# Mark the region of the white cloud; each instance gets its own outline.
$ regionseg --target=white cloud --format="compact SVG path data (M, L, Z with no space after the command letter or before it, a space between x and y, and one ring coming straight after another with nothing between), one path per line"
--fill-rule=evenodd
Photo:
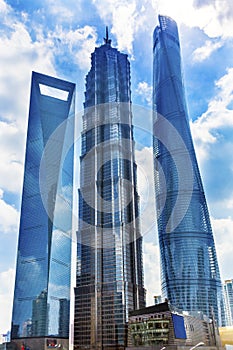
M207 25L214 16L214 10L212 6L205 7L198 9L193 7L193 0L179 0L175 2L171 0L157 0L158 12L163 15L167 15L170 16L180 24L183 23L190 27L194 27L196 26L202 29Z
M153 153L152 148L145 147L141 150L136 150L135 155L138 168L137 175L138 190L140 198L140 203L141 211L140 209L141 228L141 232L144 237L152 231L153 231L155 235L157 230L156 217L155 199L154 190L153 165Z
M15 233L18 227L19 218L19 214L16 209L12 206L6 203L3 198L3 192L0 188L0 232L7 233Z
M223 221L226 220L231 217L231 215L233 211L233 192L232 179L231 181L232 174L228 174L227 176L224 176L226 184L221 184L220 187L217 181L216 182L216 189L213 189L212 192L216 192L216 194L212 200L209 200L210 213L217 219L222 219ZM220 170L223 172L224 170L224 175L225 175L225 171L224 169ZM213 177L215 178L218 176L217 174ZM231 164L233 164L232 159L231 160ZM222 196L222 191L224 191ZM229 171L228 169L227 167L227 171ZM227 177L228 175L229 179Z
M228 70L227 68L227 73L216 82L216 86L220 89L219 94L220 99L221 97L223 107L224 107L228 106L226 105L233 101L233 68L229 68Z
M147 83L148 82L142 81L144 82L139 82L137 87L136 92L138 95L142 96L143 100L147 102L147 104L151 106L152 100L152 86Z
M0 46L5 49L0 51L0 65L5 68L0 70L0 101L2 112L1 118L16 122L17 126L22 130L26 130L26 119L29 101L30 83L32 69L46 74L56 75L56 74L53 64L53 52L52 48L53 44L50 40L45 38L41 41L32 42L29 32L23 23L17 21L9 15L7 18L8 28L0 38Z
M4 17L10 10L10 8L4 0L0 0L0 16Z
M74 0L62 1L64 0L44 0L43 3L43 8L46 8L46 11L49 16L50 19L53 20L55 19L56 23L69 23L73 22L78 23L80 16L84 16L83 15L82 11L85 11L86 2L81 0L78 1Z
M117 1L111 0L91 0L96 8L101 19L107 24L112 24L111 32L116 35L118 49L126 52L133 56L133 47L134 43L138 38L143 46L145 34L147 38L152 37L152 32L157 23L157 17L158 13L172 17L177 23L179 27L182 23L191 28L198 28L206 34L210 38L222 37L223 38L233 37L232 26L231 6L227 0L222 0L226 3L225 10L220 4L219 0L205 2L205 6L194 6L193 0L178 0L174 2L173 0L129 0L131 1L121 0ZM216 44L207 44L197 52L202 59L221 46Z
M197 6L197 1L196 4L193 4L193 0L178 0L175 2L172 0L158 0L157 3L158 12L164 15L170 16L174 19L180 24L183 23L191 28L195 27L199 27L205 34L211 38L218 37L222 37L224 38L233 36L232 27L232 23L233 11L231 2L227 0L217 0L205 1L204 6Z
M153 162L152 147L145 147L140 150L136 150L135 155L138 168L137 176L138 182L138 189L140 197L141 211L140 210L141 227L141 231L143 238L143 255L144 273L145 287L147 291L146 301L148 306L154 304L154 295L158 295L161 294L160 289L160 273L159 250L157 243L157 232L156 213L154 189L153 166Z
M155 6L152 0L147 0L140 1L134 0L122 0L118 1L112 0L93 0L93 4L95 5L99 15L106 24L112 23L111 33L116 36L117 42L117 46L120 51L125 51L133 56L133 43L135 39L136 34L140 35L146 31L150 31L150 36L152 31L153 26L156 20Z
M223 138L224 131L229 129L233 127L233 110L229 109L228 105L233 102L233 68L230 68L225 75L218 80L215 84L217 88L217 92L215 97L209 102L207 111L202 114L198 119L191 123L191 128L196 147L196 150L200 161L202 162L208 158L210 152L210 148L215 146L219 140ZM229 139L228 142L232 142Z
M132 49L134 37L134 30L135 32L137 26L136 13L135 3L131 2L128 3L119 5L115 9L112 20L113 22L112 33L116 35L118 43L118 47L120 51L125 50L132 54Z
M133 37L136 28L132 25L136 25L135 20L136 14L135 7L136 3L134 0L128 1L123 0L116 2L113 0L107 0L103 1L99 0L92 1L96 7L101 18L107 23L112 23L112 27L111 32L116 35L119 50L125 50L129 53L132 53Z
M233 208L233 185L232 181L233 169L233 154L232 156L233 141L231 136L233 133L233 110L228 107L233 101L233 68L229 68L223 77L216 81L216 95L209 103L207 111L200 116L197 120L191 123L192 132L194 137L197 155L201 164L201 169L206 177L215 184L211 188L211 194L209 202L210 211L215 217L211 220L216 243L216 247L222 279L232 278L233 252L233 247L231 243L233 240L233 221L231 216Z
M31 74L32 70L56 76L56 72L54 66L54 61L53 42L50 37L44 37L39 35L37 40L33 42L29 33L24 23L16 19L8 7L4 18L6 26L5 32L2 32L0 39L0 47L4 48L0 53L0 66L5 68L0 70L0 98L1 112L0 143L1 153L0 158L1 164L0 183L0 187L7 191L21 193L23 169L25 141L26 135L29 104ZM3 0L0 4L3 8Z
M24 147L25 133L19 130L14 123L8 123L0 121L0 147L1 151L0 156L1 167L0 178L0 186L4 191L8 191L16 193L21 193L23 172L23 164L24 160L23 157L24 151Z
M82 28L80 28L73 30L66 31L61 28L57 28L57 31L51 37L60 39L61 43L60 49L63 51L67 46L70 55L73 59L75 64L76 64L83 70L87 70L91 67L90 57L91 59L91 54L94 50L96 46L97 34L95 28L87 25Z
M0 328L2 332L6 332L10 330L11 320L11 314L13 299L13 293L15 274L15 270L11 269L8 270L0 273L0 306L1 314L0 321Z
M233 221L231 217L224 219L218 219L212 218L211 223L212 221L213 230L215 238L217 254L218 256L221 275L223 280L227 279L232 278L233 255L233 245L230 243L233 242L233 232L232 228L233 226Z
M57 16L57 20L61 21L65 21L70 20L74 17L75 11L72 11L71 8L66 7L65 5L61 3L57 0L47 0L48 8L51 14Z
M154 298L152 298L156 295L160 295L161 293L160 271L159 252L159 247L156 245L152 243L146 242L144 242L143 247L144 256L143 254L144 272L145 270L144 277L144 282L147 293L146 302L147 300L147 306L154 304Z
M210 57L213 52L221 47L222 47L223 43L219 42L213 42L209 40L207 40L204 45L204 46L197 48L193 53L193 61L196 62L201 62L206 59Z

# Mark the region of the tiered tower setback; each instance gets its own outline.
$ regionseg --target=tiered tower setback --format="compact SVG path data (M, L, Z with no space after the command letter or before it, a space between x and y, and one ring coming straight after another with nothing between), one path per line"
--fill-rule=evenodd
M130 67L127 55L120 53L117 49L113 48L107 32L104 45L96 49L92 55L91 68L86 78L86 87L83 120L80 187L79 194L79 218L77 272L77 284L75 292L75 305L74 346L80 349L123 349L126 345L126 324L128 318L129 311L145 306L143 282L142 253L142 240L140 232L139 209L136 175L137 169L135 161L131 105L130 76Z

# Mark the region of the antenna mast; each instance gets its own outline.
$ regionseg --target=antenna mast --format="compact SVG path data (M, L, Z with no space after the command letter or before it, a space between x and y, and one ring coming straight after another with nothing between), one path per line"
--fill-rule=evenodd
M111 44L111 40L109 39L108 30L108 26L106 26L106 37L104 39L105 44Z

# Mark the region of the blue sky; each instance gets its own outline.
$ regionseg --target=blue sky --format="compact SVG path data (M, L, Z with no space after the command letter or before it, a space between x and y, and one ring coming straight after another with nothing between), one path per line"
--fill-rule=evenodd
M233 278L233 144L233 3L227 0L95 0L86 1L65 0L0 0L0 157L1 161L0 180L0 334L10 329L18 230L29 100L31 72L33 70L77 83L77 111L81 111L84 98L85 77L90 67L90 55L94 48L102 43L106 25L108 25L113 45L123 52L128 53L131 65L132 99L134 104L150 111L152 75L152 32L157 23L157 13L170 16L177 21L179 28L183 62L183 72L190 119L190 123L211 217L222 279ZM136 135L144 135L137 139L138 185L142 201L142 229L144 236L145 285L148 291L148 305L153 302L153 295L160 293L159 270L159 253L156 233L152 183L151 150L149 139L151 134L149 111L143 119L135 115Z

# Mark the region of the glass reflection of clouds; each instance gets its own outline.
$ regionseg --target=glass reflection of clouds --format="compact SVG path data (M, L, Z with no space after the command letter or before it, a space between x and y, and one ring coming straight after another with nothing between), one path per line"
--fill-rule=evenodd
M54 335L68 338L69 324L70 274L73 191L73 157L74 123L74 97L75 85L71 83L33 72L32 77L31 94L27 140L23 190L19 237L17 266L12 323L12 339L37 336L42 337ZM63 99L40 91L41 85L66 92L67 98ZM57 129L61 130L58 135L54 134ZM72 145L67 152L67 144ZM42 168L40 162L44 160Z

